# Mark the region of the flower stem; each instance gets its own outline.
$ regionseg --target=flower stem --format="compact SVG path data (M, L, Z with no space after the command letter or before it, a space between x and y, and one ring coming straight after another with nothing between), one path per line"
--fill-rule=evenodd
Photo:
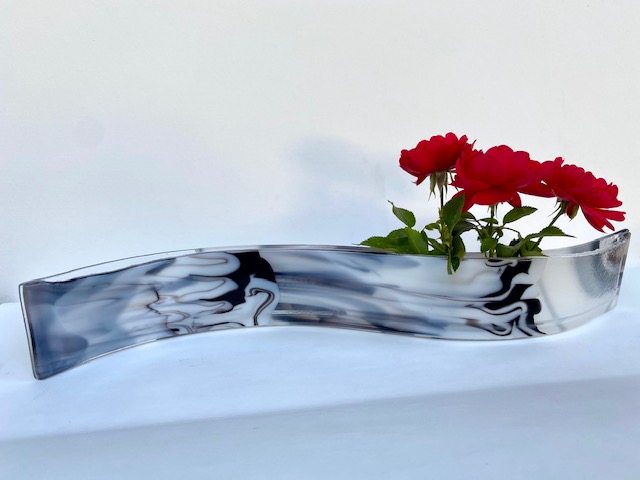
M558 219L563 215L566 213L566 205L562 206L558 209L558 212L547 227L547 228L553 226ZM535 247L539 247L540 244L542 240L542 237L540 237L535 244Z
M447 175L447 171L442 171L440 172L436 172L436 184L438 188L439 192L440 202L441 209L444 205L444 198L446 189Z
M491 222L489 226L489 233L492 238L495 232L494 221L496 221L497 213L497 204L494 204L490 206L490 214ZM491 248L489 251L489 257L493 257L497 256L496 249L497 248Z

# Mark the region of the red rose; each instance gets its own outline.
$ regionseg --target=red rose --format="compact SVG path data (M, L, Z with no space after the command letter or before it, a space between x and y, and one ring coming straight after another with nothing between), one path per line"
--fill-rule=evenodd
M423 140L418 143L416 147L410 150L401 150L400 165L403 170L417 178L416 182L417 186L433 173L438 172L451 170L454 166L464 150L472 148L467 142L467 137L464 135L458 139L456 135L452 133L447 133L446 136L434 136L427 140Z
M618 198L618 187L611 183L607 183L604 179L595 177L591 172L587 172L583 168L569 164L563 165L563 158L557 158L553 161L548 161L543 163L544 180L560 201L567 202L566 212L572 219L577 213L577 209L580 208L588 222L599 231L603 232L605 226L613 230L615 229L609 220L624 221L625 212L610 210L609 209L623 205Z
M468 210L473 204L486 205L492 205L503 202L507 202L517 208L522 205L520 193L532 194L538 196L549 197L553 195L549 188L541 183L542 177L542 167L540 163L530 159L529 153L522 151L514 151L508 146L503 145L490 148L487 152L477 151L462 155L456 165L456 176L452 185L463 190L456 195L465 194L464 212Z

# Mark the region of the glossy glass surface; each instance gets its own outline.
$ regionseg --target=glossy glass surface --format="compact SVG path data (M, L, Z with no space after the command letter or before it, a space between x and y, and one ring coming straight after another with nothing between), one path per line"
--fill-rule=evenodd
M547 251L547 257L511 259L487 259L479 255L468 255L455 275L447 275L443 258L393 254L360 247L312 246L267 246L193 250L163 253L101 264L22 284L20 289L35 378L45 378L109 352L150 341L182 335L229 328L275 325L315 325L452 339L477 340L526 338L556 333L573 328L613 308L617 300L630 234L625 230L576 247Z

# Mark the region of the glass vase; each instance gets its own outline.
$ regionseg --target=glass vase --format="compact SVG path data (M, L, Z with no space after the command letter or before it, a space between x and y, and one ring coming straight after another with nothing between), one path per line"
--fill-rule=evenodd
M467 254L456 274L448 275L444 257L403 255L362 247L316 246L305 245L199 249L162 253L104 263L25 283L19 286L35 378L45 378L107 353L151 341L183 335L231 328L282 325L312 325L462 340L500 340L544 336L574 328L615 307L631 234L624 230L578 246L547 251L545 257L487 258L479 254Z

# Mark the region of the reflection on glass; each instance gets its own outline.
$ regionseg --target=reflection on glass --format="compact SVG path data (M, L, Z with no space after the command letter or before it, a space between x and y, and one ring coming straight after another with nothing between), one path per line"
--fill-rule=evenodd
M625 230L579 246L546 252L549 256L514 259L492 259L469 255L455 275L447 275L443 258L394 254L360 247L310 246L271 246L235 249L204 249L164 253L102 264L21 284L21 296L30 343L35 377L45 378L108 352L150 341L180 335L227 328L272 325L316 325L418 335L440 338L474 340L525 338L555 333L573 328L614 307L617 300L630 234Z

